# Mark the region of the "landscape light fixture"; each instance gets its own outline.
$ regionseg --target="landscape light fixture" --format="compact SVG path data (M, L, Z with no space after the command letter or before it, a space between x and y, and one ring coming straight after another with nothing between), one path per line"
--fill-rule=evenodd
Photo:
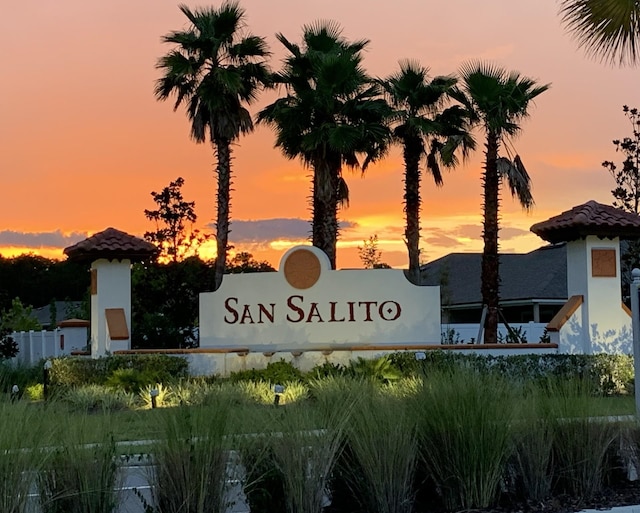
M274 385L274 395L275 393L274 401L274 405L277 406L279 405L281 395L284 393L285 389L286 388L282 385L278 384Z
M49 377L50 371L52 367L52 362L48 359L44 362L43 369L43 397L45 401L48 399L49 391Z
M157 397L159 396L159 392L158 388L155 388L155 387L150 390L151 404L152 409L155 409L157 406Z

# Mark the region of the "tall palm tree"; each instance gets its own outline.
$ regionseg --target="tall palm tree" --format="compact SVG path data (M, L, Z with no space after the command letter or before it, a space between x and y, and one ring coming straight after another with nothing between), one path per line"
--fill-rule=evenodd
M475 61L463 65L460 70L461 88L452 93L474 116L483 129L486 137L483 182L484 208L483 235L484 247L482 259L481 282L483 304L487 311L485 322L485 343L496 343L499 299L499 259L498 255L499 207L499 192L502 181L506 180L512 194L526 210L533 206L530 178L519 155L515 154L510 144L510 138L517 135L521 129L519 123L528 116L529 105L536 97L548 89L550 85L536 85L535 81L516 72L509 72L490 63Z
M389 109L385 101L379 97L379 88L361 67L362 52L369 42L365 40L350 42L342 36L340 26L332 22L318 22L304 27L302 45L291 43L282 33L276 36L288 52L282 71L275 75L274 81L284 86L286 94L259 113L258 120L272 126L276 133L276 146L290 159L298 158L313 171L312 206L312 243L326 253L334 269L336 264L336 245L338 234L338 208L348 203L348 189L342 173L343 167L366 169L367 165L384 155L388 145L389 133L384 121Z
M461 151L463 158L467 156L469 151L475 148L475 142L468 131L469 119L465 110L457 105L445 108L449 98L448 94L457 81L454 77L441 76L429 79L429 70L413 60L400 61L400 70L380 82L393 111L390 118L391 122L393 139L402 146L405 171L404 175L405 189L404 195L405 225L405 241L407 245L409 260L409 279L414 283L418 283L420 279L420 185L421 175L420 162L424 156L427 171L431 174L437 186L441 186L443 182L440 165L447 167L455 167L458 163L457 153Z
M640 63L640 1L636 0L560 0L560 13L563 23L567 29L577 40L580 46L585 48L588 54L612 63L617 63L621 65L636 65Z
M243 33L245 11L234 1L224 3L218 8L198 8L194 10L185 5L180 5L180 9L190 22L188 29L171 32L163 37L163 42L170 43L176 46L159 60L157 66L165 74L156 82L155 93L158 100L166 100L171 96L175 96L174 110L184 103L191 126L191 137L198 143L211 142L217 162L217 212L216 227L217 249L214 286L219 287L224 273L228 243L230 202L231 166L231 144L243 134L250 133L254 127L251 115L246 107L256 100L258 92L269 80L270 73L265 59L270 55L264 38Z

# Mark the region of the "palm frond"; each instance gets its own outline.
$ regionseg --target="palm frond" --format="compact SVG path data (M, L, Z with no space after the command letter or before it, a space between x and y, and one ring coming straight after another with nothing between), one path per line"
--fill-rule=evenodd
M560 0L560 13L562 22L567 30L577 41L579 46L584 49L590 57L598 58L606 62L623 66L637 65L640 61L640 3L636 0Z
M512 197L516 198L525 210L529 210L533 207L534 203L531 191L531 179L524 166L519 155L516 155L513 160L503 157L497 158L497 165L498 173L507 181Z

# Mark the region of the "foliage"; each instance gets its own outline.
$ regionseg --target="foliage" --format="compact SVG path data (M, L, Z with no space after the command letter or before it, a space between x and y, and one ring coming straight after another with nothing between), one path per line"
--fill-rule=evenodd
M369 239L363 241L363 246L358 246L358 255L365 269L387 269L391 267L389 265L381 261L382 257L382 253L378 248L378 239L377 234L372 235Z
M482 175L483 191L483 239L484 243L481 274L481 287L483 305L487 310L485 321L485 343L497 343L499 292L499 263L498 250L499 228L499 198L501 184L506 182L513 197L517 199L523 208L530 209L534 203L531 191L531 181L519 155L515 153L511 141L521 130L520 124L529 114L529 107L535 98L547 90L550 84L538 85L534 80L486 62L473 61L463 65L460 70L461 87L449 92L465 109L472 123L481 126L485 133L485 148L484 171Z
M617 186L611 192L614 198L613 206L634 214L640 214L640 114L637 108L630 108L624 104L623 111L631 125L632 135L619 139L613 140L616 151L621 153L624 158L621 169L612 161L605 161L601 164L611 175ZM631 270L640 266L640 243L638 239L624 241L621 259L622 269L622 278L623 298L629 298L629 286L631 282Z
M119 472L115 441L108 429L109 419L105 418L105 423L101 426L98 443L87 445L78 445L78 437L84 426L82 419L77 419L62 434L62 441L58 443L45 467L38 476L41 509L43 513L112 513L118 510L119 502L119 490L123 474Z
M351 360L345 371L345 375L354 377L357 379L364 379L382 383L387 383L398 379L402 376L399 371L388 354L377 358L372 359L359 357L355 360Z
M155 508L147 507L147 511L155 511L159 513L173 511L183 511L191 513L206 513L214 511L226 511L229 506L227 492L231 484L237 477L233 471L234 466L227 467L229 453L225 444L229 414L229 404L223 400L214 406L201 406L163 409L161 418L162 434L159 440L153 444L154 465L150 469L149 482Z
M155 380L156 372L148 370L141 372L138 370L131 368L120 368L113 371L104 384L114 390L120 390L129 393L137 394L144 388L152 384Z
M152 191L151 195L158 208L154 210L144 209L145 218L155 223L156 230L152 232L145 232L144 238L157 246L160 251L160 258L176 262L182 260L188 256L197 256L199 247L211 236L205 234L201 234L199 230L192 228L197 219L195 211L195 202L188 202L184 200L181 189L184 184L184 179L179 177L159 192Z
M0 312L0 360L5 360L15 357L18 353L18 345L11 335L15 331L41 330L41 326L32 314L32 307L23 305L19 298L16 297L12 300L10 309Z
M458 368L471 368L483 373L494 372L517 383L543 381L550 377L569 379L585 379L592 383L594 393L600 395L625 395L633 392L633 357L629 355L610 355L605 353L589 355L567 354L538 354L499 356L468 354L440 350L442 351L425 351L423 360L416 360L414 352L399 352L390 354L389 359L403 376L420 376L427 375L435 371L447 371Z
M624 158L621 169L612 161L605 161L601 164L611 175L616 183L616 188L611 193L615 199L612 205L632 213L640 214L640 114L637 108L630 108L626 104L622 110L632 126L632 136L613 140L616 151L621 153Z
M640 60L640 4L635 0L560 0L560 13L562 21L568 31L577 40L580 47L584 48L589 56L598 57L609 63L616 63L622 66L638 64Z
M159 383L149 384L139 391L139 397L141 398L144 408L149 409L153 407L152 393L156 393L156 407L163 407L173 405L171 404L172 394L171 388Z
M527 343L526 331L523 326L519 326L515 328L508 328L506 336L499 332L498 335L498 343L516 344L523 343Z
M66 389L76 386L92 384L104 385L113 374L120 369L129 369L136 373L148 376L154 382L168 382L174 379L178 379L187 375L188 363L184 358L158 354L151 355L116 355L95 359L89 359L66 357L51 359L52 365L50 372L51 386Z
M89 288L90 278L86 265L68 260L59 261L31 254L25 254L10 258L0 257L0 282L2 286L0 290L0 311L10 309L12 298L19 297L23 304L38 307L47 306L54 297L61 297L80 300L85 296Z
M561 491L580 497L589 498L602 491L605 483L604 476L611 475L613 463L610 452L615 441L619 440L619 426L615 423L607 421L594 421L593 403L590 399L593 394L593 384L587 380L576 379L550 380L546 388L550 398L548 406L551 410L552 439L552 454L555 470L555 484Z
M458 151L464 158L475 146L475 142L469 131L469 114L459 106L447 107L450 93L456 82L454 77L439 76L432 79L429 76L429 69L412 60L400 61L400 70L386 79L379 82L392 108L392 112L388 119L392 129L392 139L403 148L404 178L405 241L407 245L409 260L408 277L414 283L420 283L420 218L421 200L420 196L421 162L424 157L426 169L433 178L436 185L441 186L443 182L440 165L453 169L458 163Z
M13 385L17 385L19 389L20 393L25 392L28 387L37 383L43 379L43 368L40 361L36 365L30 366L19 363L0 361L0 396L5 393L8 397Z
M134 407L135 397L133 394L121 390L117 390L103 385L91 384L71 388L60 394L61 400L68 404L72 410L83 413L109 412L126 410Z
M405 401L381 395L370 383L356 381L353 386L360 389L358 407L354 409L346 430L347 445L341 461L342 473L348 480L364 511L374 511L382 513L411 513L414 508L414 481L418 459L417 454L418 444L416 416L411 413L409 404Z
M228 247L231 181L232 144L242 135L253 131L253 121L247 107L255 101L261 88L269 83L270 72L265 60L269 55L266 41L245 31L245 12L237 2L227 1L219 7L191 8L183 4L180 9L190 23L186 29L171 32L163 37L163 42L172 44L173 48L158 61L157 67L163 71L163 76L156 83L155 94L159 101L175 96L174 110L184 104L191 127L191 136L199 144L209 139L213 147L217 163L217 207L216 230L217 253L214 269L214 290L220 286L224 272Z
M514 413L515 395L509 383L495 374L483 374L467 369L459 369L448 372L430 374L416 398L414 407L421 411L419 428L421 456L424 460L437 487L441 490L446 507L452 510L484 508L494 505L511 450L511 429Z
M242 395L251 401L266 405L274 404L276 396L274 386L276 384L283 386L283 392L279 394L278 405L284 405L289 404L304 400L308 397L308 389L307 385L298 381L281 381L272 383L267 381L252 381L240 381L237 385Z
M343 166L365 170L368 164L381 158L386 152L389 140L389 131L385 123L390 110L385 101L379 97L379 87L365 72L362 66L363 52L368 44L368 40L350 41L343 36L341 26L332 22L319 22L303 27L302 45L293 43L282 34L275 35L287 51L282 70L274 76L274 82L286 87L286 96L278 99L259 113L258 121L270 124L276 132L276 144L287 158L298 158L312 170L313 184L311 198L312 220L312 244L326 252L332 267L336 268L336 243L338 236L338 209L348 203L348 188L343 175ZM364 159L361 166L359 159L362 155Z
M45 417L37 408L32 408L28 404L19 402L15 404L0 401L0 416L3 420L0 424L0 476L0 510L4 513L23 513L28 511L29 495L35 487L36 476L46 463L49 455L43 448L49 446L54 438L50 418Z
M20 299L17 297L11 301L11 307L5 310L0 313L0 325L3 330L20 331L41 330L42 328L38 321L32 315L32 307L23 305Z
M322 413L322 418L317 411L293 406L271 410L276 432L283 435L264 438L273 457L273 464L283 478L287 509L288 513L321 513L324 507L332 473L343 446L344 432L353 405L341 403Z
M265 369L253 369L244 371L234 372L228 377L231 382L246 381L264 381L276 384L282 384L286 382L301 381L303 377L303 373L291 363L282 360L268 363Z
M257 261L250 252L240 252L235 254L232 258L229 258L226 264L226 273L233 274L260 272L272 272L276 270L266 261Z
M132 266L132 348L185 348L197 346L198 342L196 329L198 321L199 293L213 289L213 275L211 263L203 261L197 257L190 257L178 262L158 263L138 263Z
M460 333L453 328L448 327L441 332L441 344L446 345L453 345L461 343Z

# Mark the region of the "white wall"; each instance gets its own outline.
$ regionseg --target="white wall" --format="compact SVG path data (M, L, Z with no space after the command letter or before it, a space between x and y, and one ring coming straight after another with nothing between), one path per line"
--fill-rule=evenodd
M91 295L91 353L94 358L116 350L130 349L130 340L120 341L109 341L106 324L105 309L110 308L120 308L124 309L130 336L131 336L131 281L130 274L131 262L127 259L120 261L110 261L106 259L99 259L92 263L91 269L97 271L97 294Z
M309 288L297 289L287 281L281 262L280 272L226 275L218 291L200 294L200 347L259 347L264 350L328 348L348 344L440 344L440 310L439 287L421 287L411 284L401 270L331 270L324 267L317 282ZM321 250L304 246L305 250L316 252Z
M618 238L611 239L589 236L584 239L567 243L568 296L583 295L584 303L561 329L560 334L561 352L592 354L600 352L630 354L632 350L631 318L622 307L620 284L620 251ZM609 277L594 277L592 271L592 249L603 249L614 250L616 254L616 275Z

